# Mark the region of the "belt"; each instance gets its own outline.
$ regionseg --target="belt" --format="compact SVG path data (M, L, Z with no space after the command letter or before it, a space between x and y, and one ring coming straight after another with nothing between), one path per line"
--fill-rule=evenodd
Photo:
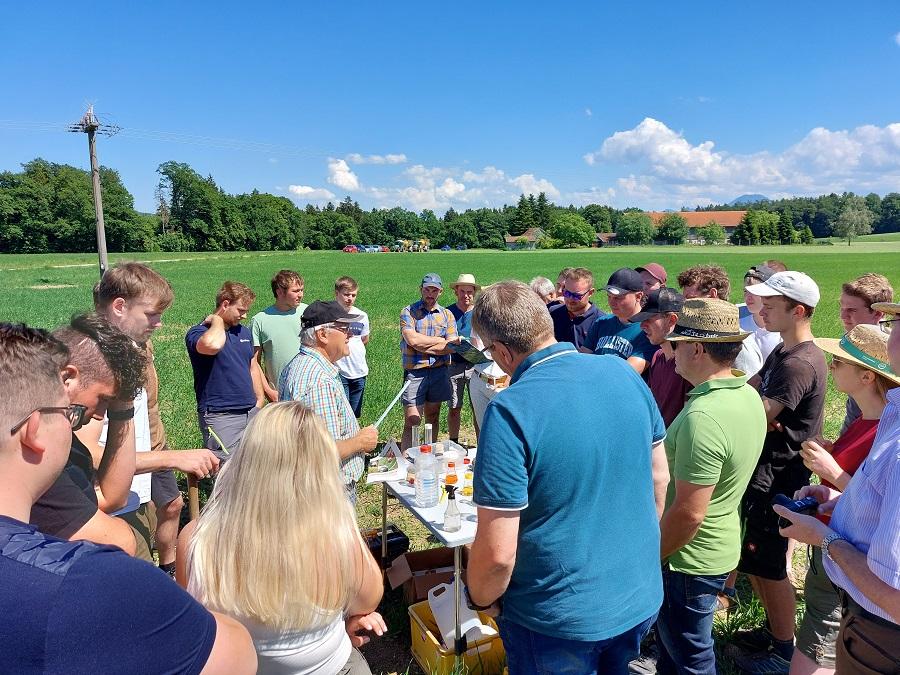
M429 366L419 367L421 368L407 369L404 371L407 373L415 373L427 370L434 370L443 368L447 368L449 364L445 364L441 365Z
M900 625L877 615L864 608L849 595L844 589L838 588L838 592L844 614L855 615L882 627L900 633Z
M232 409L212 409L208 408L201 411L204 413L219 413L234 414L236 415L241 414L245 414L255 406L251 406L246 408Z
M506 386L509 379L509 375L505 375L498 377L494 377L486 375L482 372L478 374L480 379L488 384L488 385L493 386L501 385Z

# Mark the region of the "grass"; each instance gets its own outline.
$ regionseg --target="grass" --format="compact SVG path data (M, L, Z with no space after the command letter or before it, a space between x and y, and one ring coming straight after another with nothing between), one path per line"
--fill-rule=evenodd
M297 269L306 279L306 301L332 298L333 281L344 273L360 281L359 306L370 314L372 333L367 353L370 369L363 410L363 422L375 420L401 385L398 321L401 308L417 298L417 287L425 272L438 272L447 284L463 272L473 273L482 284L512 277L527 281L538 274L553 279L563 266L584 266L593 270L599 287L616 268L656 261L667 267L672 285L679 270L700 263L718 263L727 269L734 289L739 289L743 274L750 266L770 257L783 260L789 268L805 271L819 283L823 299L812 321L815 335L836 337L843 333L837 310L841 283L871 270L888 275L895 288L900 288L900 235L876 236L855 240L852 246L780 247L632 247L522 252L478 251L414 254L346 254L338 252L297 252L112 254L110 260L135 259L147 261L171 281L177 296L154 340L161 386L160 399L161 411L173 448L197 447L200 442L190 368L184 345L185 331L212 311L215 292L225 279L248 283L259 295L251 314L271 304L270 277L281 268ZM91 288L98 276L96 256L88 254L0 255L1 321L24 321L32 325L51 328L65 322L72 313L90 310ZM435 545L410 514L393 502L389 506L389 518L409 534L415 550ZM369 527L380 524L380 490L376 487L362 489L359 502L359 525ZM843 415L843 398L830 387L826 405L826 436L835 437ZM401 607L388 607L392 634L400 649L408 645L407 618ZM752 625L761 621L761 611L749 601L747 590L743 609L732 620ZM403 414L398 406L382 426L382 438L400 435ZM473 438L471 417L467 407L462 420L469 438ZM455 299L448 287L442 299L448 305ZM400 602L396 594L389 594L390 605ZM605 299L599 293L596 299L605 310ZM716 632L727 640L727 627ZM739 300L740 293L732 291L732 300ZM407 666L399 663L395 668L402 672Z

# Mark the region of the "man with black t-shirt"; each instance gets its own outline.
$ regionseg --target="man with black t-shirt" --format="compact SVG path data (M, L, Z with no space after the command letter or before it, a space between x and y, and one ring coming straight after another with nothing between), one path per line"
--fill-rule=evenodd
M31 523L47 534L70 540L86 539L97 543L117 546L132 556L136 550L136 539L130 524L99 509L98 497L102 499L105 509L113 511L126 505L135 469L135 444L133 424L133 399L143 384L145 356L132 339L95 314L73 317L70 325L59 328L52 335L69 350L69 361L65 370L65 386L70 402L85 407L81 417L72 424L70 455L61 473L31 508ZM95 459L88 448L77 435L83 423L103 419L105 412L110 420L107 442L101 456Z
M796 605L794 589L786 573L787 540L779 535L777 515L770 506L776 493L791 496L809 483L810 474L799 453L802 442L821 433L827 381L827 367L823 352L814 345L810 324L811 317L820 297L819 289L811 278L801 272L787 271L774 274L763 283L749 286L747 291L761 297L763 306L760 314L767 330L780 333L783 340L770 354L759 373L751 382L757 384L764 406L769 427L757 468L745 493L742 508L745 525L743 547L738 570L747 573L767 612L772 641L769 650L739 661L742 670L753 673L788 672L793 651Z

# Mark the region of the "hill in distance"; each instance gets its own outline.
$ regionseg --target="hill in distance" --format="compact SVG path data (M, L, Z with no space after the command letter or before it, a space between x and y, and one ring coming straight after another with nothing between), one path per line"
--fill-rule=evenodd
M735 206L741 204L751 204L765 201L769 201L768 197L760 194L744 194L729 202L728 206Z

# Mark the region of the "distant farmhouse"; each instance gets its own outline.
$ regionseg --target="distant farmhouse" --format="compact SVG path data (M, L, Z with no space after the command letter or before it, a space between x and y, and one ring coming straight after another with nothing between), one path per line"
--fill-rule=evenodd
M539 241L545 234L541 228L538 227L529 228L520 235L515 236L507 234L505 238L506 250L532 250L536 248Z
M698 229L704 227L714 221L723 228L726 241L728 241L747 211L743 210L734 211L691 211L677 212L686 222L689 233L685 243L692 244L703 244L702 238L698 233ZM661 219L672 212L647 212L653 222L654 226L658 226Z

